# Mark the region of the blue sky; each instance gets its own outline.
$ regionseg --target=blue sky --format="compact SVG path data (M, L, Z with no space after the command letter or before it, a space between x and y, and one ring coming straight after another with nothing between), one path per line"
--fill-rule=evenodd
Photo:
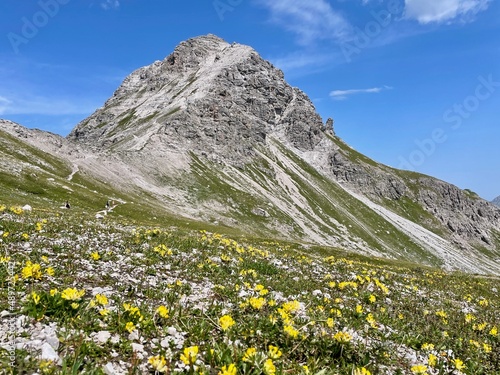
M282 69L288 82L307 93L323 118L333 117L337 134L353 147L379 162L428 174L475 191L488 200L500 194L500 0L150 0L1 0L0 8L0 117L63 135L105 102L128 74L140 67L165 58L180 41L212 32L228 41L251 45L264 57Z

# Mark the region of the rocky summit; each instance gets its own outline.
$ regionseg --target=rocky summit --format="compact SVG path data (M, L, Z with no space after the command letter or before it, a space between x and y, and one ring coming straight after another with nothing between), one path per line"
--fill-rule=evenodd
M69 138L87 145L118 152L133 152L148 149L185 152L192 151L206 156L212 160L219 160L236 165L251 161L256 154L256 148L265 144L267 136L280 135L296 148L303 150L313 150L322 140L321 132L324 126L312 103L304 93L286 83L282 72L263 59L250 47L234 43L230 44L215 36L209 35L183 42L165 60L137 70L128 77L104 106L79 124L70 134Z
M9 176L22 176L28 187L33 179L37 180L37 197L53 198L66 197L83 206L115 196L120 198L123 215L143 207L155 217L161 212L177 222L186 220L236 231L244 235L288 240L310 245L333 246L362 254L410 261L428 265L477 273L500 274L500 208L468 191L431 177L382 165L355 151L334 134L333 119L322 120L306 94L286 82L283 73L249 47L235 43L230 44L212 34L183 41L166 59L139 69L129 75L106 103L74 128L67 138L27 129L7 121L1 123L0 135L2 160L10 160L0 165L2 172ZM2 187L13 189L5 181Z

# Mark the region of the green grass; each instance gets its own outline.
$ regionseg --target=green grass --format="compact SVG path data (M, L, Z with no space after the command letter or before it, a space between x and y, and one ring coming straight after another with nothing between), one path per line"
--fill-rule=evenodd
M348 227L350 233L366 242L370 248L379 250L382 254L401 258L403 252L408 252L409 260L418 261L430 265L438 266L442 263L437 257L421 248L410 238L368 207L346 192L340 187L326 180L319 172L281 145L277 145L285 156L296 164L306 177L306 180L300 177L292 171L287 171L300 187L303 195L307 198L311 207L315 208L316 214L323 217L326 222L331 217ZM314 183L319 189L312 188ZM337 202L337 206L333 205L332 201Z
M24 326L11 333L18 339L30 339L37 325L55 327L60 363L46 363L30 348L15 350L15 362L11 364L8 351L0 349L0 366L5 373L82 374L102 374L107 363L128 374L155 373L151 357L165 365L166 373L217 374L233 364L239 374L362 374L415 374L418 365L425 366L429 374L452 374L460 366L463 374L499 374L500 353L499 279L456 273L447 273L417 264L365 257L347 253L341 249L302 246L296 243L241 238L236 240L213 232L159 226L151 227L123 221L118 215L96 223L92 215L74 211L64 213L41 211L13 213L7 201L0 202L0 311L9 309L8 294L16 291L14 316L4 317L0 323L5 330L10 321L23 315L28 317ZM109 339L99 343L95 334L101 331L109 333ZM196 361L190 363L187 352L196 350ZM72 298L68 288L75 288L77 292Z

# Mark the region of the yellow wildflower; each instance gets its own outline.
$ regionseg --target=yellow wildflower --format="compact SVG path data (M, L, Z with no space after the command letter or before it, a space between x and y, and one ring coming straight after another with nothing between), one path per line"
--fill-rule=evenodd
M102 316L107 316L109 314L109 310L105 308L100 310L99 309L99 314Z
M488 300L484 299L482 299L479 301L479 305L483 307L487 307L489 304Z
M127 322L126 326L125 327L126 330L131 333L131 332L135 330L136 328L133 322Z
M66 300L70 300L73 301L81 299L81 297L85 294L85 290L80 290L80 291L75 288L67 288L61 293L61 297Z
M498 330L496 326L493 326L490 331L489 334L493 336L497 336L498 332Z
M10 206L10 211L15 214L17 215L21 215L24 212L22 208L18 206L12 206L11 208Z
M283 304L283 309L288 313L292 313L298 311L300 308L300 304L298 301L294 300L295 301L288 301Z
M437 356L431 353L429 356L428 361L429 366L434 367L436 366L437 362Z
M40 300L40 297L36 292L32 292L31 295L32 299L36 306L38 304Z
M244 355L242 359L244 363L245 362L252 362L252 361L255 357L256 353L256 349L251 347L246 350Z
M22 278L25 279L31 278L34 279L41 279L42 277L41 267L40 264L36 263L32 263L29 259L26 263L26 266L22 269L21 274Z
M434 344L430 343L424 343L421 348L423 350L434 350L435 347Z
M168 370L167 363L164 357L159 355L151 357L148 360L148 362L156 372L167 372Z
M253 308L257 310L259 310L265 305L266 301L263 297L255 298L256 297L251 297L248 301L250 305Z
M231 364L227 366L223 366L221 370L218 374L219 375L236 375L237 373L237 369L234 363L231 363Z
M341 343L347 343L351 341L352 337L349 333L345 332L337 332L333 337L335 340Z
M372 313L369 313L366 318L366 320L370 325L373 328L377 328L377 325L376 320L373 315Z
M57 289L51 289L50 292L50 296L52 296L52 297L59 293Z
M376 301L376 296L372 294L371 294L368 299L370 303L375 303Z
M231 316L229 315L225 315L220 318L219 319L219 323L221 327L222 330L225 331L235 324L235 322Z
M486 329L487 325L487 324L488 323L484 322L480 324L474 324L473 326L473 330L482 331Z
M460 371L461 370L466 368L466 367L461 359L457 358L451 361L455 368Z
M102 305L103 306L107 305L109 303L108 299L105 295L101 294L96 294L95 298L98 304Z
M79 306L79 304L75 302L71 303L71 307L74 309L77 309Z
M360 367L362 368L356 368L353 373L353 375L371 375L371 372L364 367Z
M271 345L269 345L269 358L274 359L274 360L279 359L282 355L282 353L278 347Z
M285 325L284 327L284 331L286 334L294 339L295 339L298 337L299 333L299 331L292 326L290 325Z
M412 366L411 369L412 373L415 374L419 375L423 375L427 374L427 366L423 365L424 364L420 364L418 365Z
M273 359L267 359L264 364L263 368L266 375L274 375L276 372L276 368L272 360Z
M55 272L53 267L48 267L45 272L47 272L45 273L49 276L54 276Z
M485 353L490 353L492 350L492 346L486 343L483 343L483 349Z
M342 290L349 287L355 289L359 288L358 287L358 284L355 282L344 281L339 283L338 286L339 289Z
M157 313L163 318L167 319L169 316L169 311L164 305L160 305L156 310Z
M193 346L189 347L186 347L180 357L181 361L186 365L193 365L196 360L198 353L199 349L198 346Z
M326 323L329 328L333 328L334 326L334 319L332 318L328 318L326 322Z
M90 254L93 260L96 261L100 259L101 258L98 252L96 251L94 252L93 252Z
M443 319L446 319L447 317L447 313L445 311L441 310L440 310L435 313L435 314Z

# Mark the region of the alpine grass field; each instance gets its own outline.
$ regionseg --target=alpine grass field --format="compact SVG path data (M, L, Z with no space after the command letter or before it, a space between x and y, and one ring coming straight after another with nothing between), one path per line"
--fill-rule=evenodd
M4 199L0 204L0 286L1 336L0 365L3 374L220 374L225 375L246 374L500 374L500 322L499 279L461 273L447 273L415 264L364 257L333 248L309 246L193 229L193 225L150 225L148 220L128 220L112 212L99 221L93 214L76 209L23 209Z

